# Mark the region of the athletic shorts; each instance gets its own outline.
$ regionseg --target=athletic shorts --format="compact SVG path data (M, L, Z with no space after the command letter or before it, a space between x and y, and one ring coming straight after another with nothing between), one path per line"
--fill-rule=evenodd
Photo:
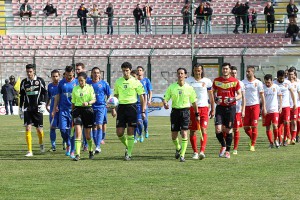
M243 127L242 117L242 113L236 113L234 123L233 128L236 129Z
M106 114L106 107L104 106L102 107L100 107L93 109L94 113L94 125L102 125L104 122L104 117Z
M294 110L293 108L290 108L290 120L293 121L297 121L298 115L298 109Z
M277 123L282 124L286 121L289 122L290 120L290 107L284 107L286 108L282 108L282 111L279 115L279 122Z
M171 115L170 114L171 124L171 131L178 131L176 132L183 130L188 130L189 126L190 118L190 112L189 108L178 109L172 108Z
M209 111L208 107L198 107L198 111L200 116L200 127L203 128L207 128L208 124L209 113L207 112ZM190 117L189 130L197 130L197 123L195 114L194 109L193 107L190 107Z
M68 129L72 128L72 122L71 109L69 110L60 110L59 113L59 129L64 130L64 129Z
M94 123L93 123L94 118L94 114L93 109L92 107L75 107L72 114L74 125L83 125L84 128L92 128ZM76 119L79 118L81 119Z
M273 124L278 125L279 115L279 113L269 113L265 116L263 116L263 126L271 126L271 124Z
M247 127L248 126L256 126L258 125L258 121L260 112L260 106L259 104L255 104L257 105L247 106L245 108L245 116L243 120L243 125Z
M55 128L59 128L59 112L55 112L57 113L55 114L53 119L51 114L52 112L52 111L50 111L49 115L50 129L51 127Z
M132 104L119 104L119 106L117 108L117 113L116 126L117 128L120 127L126 128L128 124L129 127L136 127L137 125L137 108L136 103Z
M233 126L234 121L236 113L236 107L235 105L231 106L225 106L217 105L216 108L215 121L215 125L222 125L229 129L231 129Z
M37 128L43 127L43 114L38 112L25 111L24 114L24 124L25 126L30 125L32 125Z

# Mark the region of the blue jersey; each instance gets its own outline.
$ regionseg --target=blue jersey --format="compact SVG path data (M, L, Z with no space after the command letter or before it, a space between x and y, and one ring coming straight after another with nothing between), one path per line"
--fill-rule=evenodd
M142 84L144 88L145 92L146 95L150 93L149 92L153 90L152 87L152 85L149 79L145 77L146 78L144 78L141 80L140 81Z
M50 106L50 113L53 111L54 103L55 96L58 92L58 84L56 85L52 83L51 82L48 86L48 97L50 100L51 101Z
M65 79L64 79L60 81L58 85L58 94L60 94L60 98L59 107L60 110L67 110L71 109L72 104L71 99L72 95L72 91L75 86L78 85L78 81L77 79L73 79L73 80L69 82Z
M94 109L105 106L106 104L106 95L108 98L111 94L111 91L109 85L106 81L102 80L98 81L99 82L94 82L90 79L86 81L88 82L87 83L92 85L93 86L96 97L96 101L93 105L93 107Z

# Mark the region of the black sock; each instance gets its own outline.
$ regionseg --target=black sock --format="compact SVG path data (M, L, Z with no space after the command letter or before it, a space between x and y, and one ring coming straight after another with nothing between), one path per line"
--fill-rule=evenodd
M216 136L222 147L226 147L225 141L223 136L222 132L220 133L216 133Z
M228 133L226 137L226 151L230 151L231 146L232 142L232 133Z

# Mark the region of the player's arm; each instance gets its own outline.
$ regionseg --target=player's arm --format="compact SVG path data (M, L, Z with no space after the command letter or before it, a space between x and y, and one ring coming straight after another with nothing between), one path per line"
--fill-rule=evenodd
M139 95L141 105L142 111L141 110L142 114L142 119L144 120L146 116L145 114L146 106L145 94L140 94L142 95Z
M210 114L209 112L210 118L214 118L213 117L215 114L215 108L214 95L212 90L210 90L212 89L208 90L208 94L210 103Z
M60 100L60 94L59 93L55 95L54 100L54 104L52 114L51 112L52 117L54 117L57 111L56 109Z
M152 90L149 90L148 101L147 102L149 107L151 104L153 94Z
M24 83L22 80L20 90L20 107L19 105L20 109L23 107L25 95L26 93L25 92Z
M297 108L297 104L296 106L297 101L296 100L296 96L294 95L294 91L292 87L290 88L289 89L290 93L293 103L293 109L296 110Z
M278 101L279 105L279 113L283 112L282 111L282 94L280 94L279 96L278 94L279 103Z
M242 117L246 116L245 115L245 108L246 102L245 95L245 91L241 91L242 95L242 99L241 97L242 101L241 108Z
M194 111L198 111L198 108L196 100L195 102L192 103L192 104ZM196 120L199 121L200 121L200 117L199 112L195 112Z
M259 93L262 105L262 114L265 115L267 114L266 108L266 104L265 99L264 92L261 92Z
M48 98L46 104L46 108L47 110L51 115L50 110L50 103L51 97L50 99L51 96L49 88L49 85L48 88Z
M162 101L165 109L169 109L169 106L168 101L169 101L171 97L171 93L170 88L169 86L165 94L164 95L163 100Z

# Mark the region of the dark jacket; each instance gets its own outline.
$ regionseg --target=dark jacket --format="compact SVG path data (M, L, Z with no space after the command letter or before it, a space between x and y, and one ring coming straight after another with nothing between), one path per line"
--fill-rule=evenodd
M251 13L252 16L251 20L251 24L255 25L256 23L257 25L257 12L252 13L254 12Z
M47 11L45 12L50 13L54 12L55 9L53 5L51 4L47 5L46 6L43 10L43 11Z
M204 19L204 6L202 11L201 13L200 6L198 6L195 11L194 14L196 15L197 19Z
M23 3L20 7L20 11L25 11L25 4ZM32 11L32 7L28 4L27 5L27 11Z
M210 22L211 18L211 17L213 13L213 9L210 7L205 7L204 10L204 12L207 12L203 15L205 15L205 19L208 19Z
M136 8L133 10L134 19L135 18L137 20L141 20L141 19L143 15L143 13L141 9L139 8L140 9Z
M107 16L111 18L112 16L113 18L114 11L112 7L107 7L106 10Z
M236 6L232 9L231 13L235 15L235 16L239 16L243 15L243 9L241 5L237 6Z
M275 19L274 14L275 12L273 6L270 6L268 9L267 5L264 9L264 13L266 16L267 17L267 21L274 21ZM269 13L271 15L266 15Z
M147 6L143 7L143 16L146 17L146 7ZM150 15L151 17L151 14L152 10L153 10L151 6L149 6Z
M85 8L83 9L79 8L77 12L77 16L78 18L87 17L87 15L89 11Z
M248 15L248 11L250 7L249 6L248 2L247 1L244 5L240 6L241 8L241 15L246 16L244 15Z
M1 91L2 96L3 94L3 100L6 101L13 101L14 99L14 97L16 93L13 86L11 84L7 83L8 84L3 85Z
M290 37L291 36L294 34L298 34L299 32L299 27L295 24L290 24L287 29L286 31L287 35L288 33Z
M292 4L294 5L288 4L286 9L288 14L288 18L295 17L293 18L297 18L297 17L298 7L297 9L296 5Z

